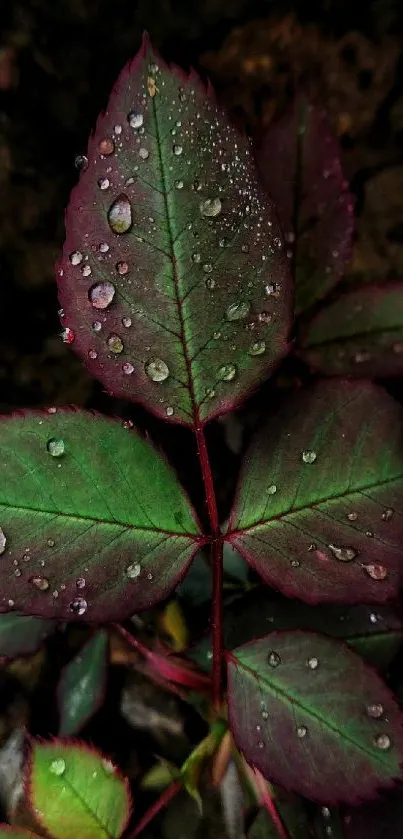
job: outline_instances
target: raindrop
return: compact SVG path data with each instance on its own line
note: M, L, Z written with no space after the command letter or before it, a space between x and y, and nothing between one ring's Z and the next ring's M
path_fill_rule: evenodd
M102 327L102 325L100 321L96 321L92 323L92 329L96 332L97 332L101 331Z
M261 323L270 324L272 320L272 314L266 311L263 311L258 314L258 321Z
M249 253L249 246L246 244L245 244L241 246L241 251L244 253Z
M115 145L114 141L110 138L106 138L99 142L98 148L100 155L107 156L113 154L115 149Z
M359 552L350 546L338 546L331 544L327 545L336 559L342 562L352 562L357 556Z
M358 518L358 513L353 511L347 514L347 517L349 521L356 521Z
M76 581L76 584L77 588L82 589L85 587L86 583L85 579L83 577L79 577Z
M367 530L365 533L366 536L372 538L373 538L374 534L373 531Z
M270 667L275 668L281 663L281 658L279 654L274 650L271 650L269 654L268 655L267 660Z
M329 808L327 807L322 807L321 810L322 815L324 819L328 819L331 817L331 813Z
M107 342L108 347L114 354L120 354L123 350L123 343L120 337L116 334L112 334L108 337Z
M248 301L244 301L231 304L226 311L226 316L227 320L231 321L235 321L240 320L246 317L250 310L250 304Z
M205 282L205 285L208 290L212 290L215 288L216 284L216 283L215 279L211 278L207 278Z
M317 457L317 455L315 451L311 450L304 450L302 454L302 459L304 463L308 464L312 464L316 461Z
M65 760L61 758L60 759L56 759L51 762L50 767L50 772L55 775L57 776L61 776L64 774L66 767Z
M120 261L116 264L116 268L117 272L121 275L125 275L127 272L128 274L129 267L127 262L125 261Z
M64 454L65 450L65 444L63 439L50 438L47 442L47 445L46 445L48 453L53 457L60 457Z
M170 417L174 414L174 408L170 406L167 406L166 410L166 414L169 418Z
M252 356L257 356L261 355L265 352L266 348L266 345L264 340L259 340L261 341L257 341L252 344L249 350L249 354Z
M199 253L194 253L192 256L192 261L195 263L200 263L201 257Z
M105 253L109 251L109 246L107 243L103 242L102 241L99 245L99 250L101 253Z
M127 362L123 364L122 369L125 375L131 375L134 371L134 366L129 362Z
M175 184L176 189L180 190L183 189L184 185L184 184L183 180L177 180L176 179Z
M78 251L73 251L75 252L70 253L69 258L70 263L75 266L80 264L81 263L83 258L83 254L82 253Z
M76 169L80 171L82 171L86 169L88 165L88 158L84 155L77 155L75 158L74 164Z
M384 751L388 750L391 746L391 741L390 737L386 734L379 734L374 738L374 742L376 746L380 749Z
M223 381L231 381L235 378L236 374L236 367L232 364L225 364L220 367L217 372L218 378Z
M161 382L167 379L169 375L169 368L167 364L162 360L158 358L153 358L148 361L145 366L145 371L148 376L152 381L157 382Z
M277 486L274 484L273 484L268 487L267 492L270 495L274 495L277 491Z
M371 613L369 617L372 624L376 624L378 621L378 617L375 613Z
M307 728L304 726L298 726L297 730L297 734L298 738L302 739L306 736L307 732Z
M89 300L94 308L104 310L112 303L115 293L115 288L113 284L108 282L102 282L94 285L90 288L88 294Z
M128 112L127 119L129 123L129 124L132 128L136 129L140 128L143 124L143 116L142 114L135 111Z
M140 575L141 571L141 565L139 562L128 565L125 572L127 577L130 579L135 579Z
M100 189L104 191L105 190L109 188L110 184L110 182L108 178L104 177L98 180L98 185Z
M215 392L214 388L206 388L205 391L205 397L209 399L214 398L215 394Z
M300 567L300 561L296 559L292 559L290 564L291 564L292 567Z
M388 508L384 510L381 517L383 521L388 522L392 519L394 512L394 510L392 508Z
M388 571L386 567L380 564L369 564L367 565L363 565L363 567L366 572L373 580L378 581L384 580L388 575Z
M54 547L55 545L55 540L51 538L47 539L47 545L50 547Z
M110 207L108 213L108 221L112 231L117 234L124 234L129 230L132 224L132 210L130 202L126 195L120 194L115 200Z
M212 199L208 199L200 204L200 212L203 217L216 217L220 212L222 208L222 204L220 198L216 198Z
M81 597L77 597L77 598L73 600L70 604L70 611L79 616L82 616L87 611L88 605L85 599Z
M92 272L91 267L89 264L86 264L82 266L81 271L83 276L85 277L90 276Z
M50 586L49 580L45 577L37 576L38 577L33 577L31 581L34 587L38 589L39 591L44 592L48 590Z
M315 657L310 657L307 661L307 663L308 667L312 670L316 670L318 668L319 664L319 660Z
M0 555L4 553L5 551L6 546L6 542L7 540L3 530L0 527Z
M265 748L264 747L264 743L261 739L258 743L258 747L261 749Z
M68 327L67 327L62 331L61 336L62 340L64 343L71 344L74 342L75 338L75 334L73 330Z
M142 147L139 151L139 155L142 160L147 160L149 156L149 152L146 148Z
M173 152L175 156L180 156L182 153L183 149L181 145L174 144L172 148Z
M278 297L280 293L280 285L277 283L270 283L265 286L265 291L268 296L271 296Z
M384 709L382 703L372 703L368 704L366 709L368 716L374 719L379 719L384 713Z
M115 767L113 763L109 760L104 758L101 761L102 766L106 775L110 776L110 775L114 774L115 770Z
M122 325L127 328L131 327L132 323L132 321L130 317L123 317L122 320Z
M263 710L261 715L263 720L267 720L269 716L268 712L265 710Z

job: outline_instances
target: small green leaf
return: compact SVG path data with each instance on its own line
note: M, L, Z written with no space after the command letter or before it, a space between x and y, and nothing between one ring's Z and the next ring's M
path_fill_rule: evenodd
M102 622L119 619L151 606L167 595L181 577L202 542L192 508L173 471L160 454L139 433L125 429L120 423L86 412L59 410L55 413L30 413L2 419L0 426L0 470L8 478L0 483L0 525L3 535L0 568L0 611L9 611L11 599L15 608L24 613L71 621Z
M394 780L400 778L403 758L403 716L394 697L378 675L355 653L340 642L314 633L296 632L276 632L227 654L228 664L228 693L230 726L237 744L249 763L258 768L267 779L308 798L312 798L328 806L340 802L355 803L374 796L379 787L391 786Z
M378 377L401 376L403 372L403 282L396 282L378 286L368 285L359 289L345 292L333 302L320 310L303 331L299 343L299 353L310 366L328 375L350 375L358 377Z
M289 399L274 418L270 417L251 444L241 474L227 538L268 583L285 594L311 603L328 602L338 603L383 602L396 595L401 585L403 568L403 409L381 389L371 384L342 381L328 381L316 385Z
M24 830L19 827L13 827L7 824L0 824L0 839L40 839L37 835L29 831Z
M28 771L28 787L31 805L39 822L56 839L71 839L75 837L82 839L118 839L127 825L131 809L131 799L127 782L118 772L112 762L100 753L82 743L73 744L55 740L49 743L34 743Z
M45 640L54 630L56 626L56 622L49 620L34 617L26 616L13 612L0 615L0 658L13 659L20 656L29 655L37 650Z
M108 642L108 633L103 629L94 635L65 668L58 685L58 698L60 713L59 735L64 736L75 734L82 728L89 718L95 714L101 704L105 690L107 670Z

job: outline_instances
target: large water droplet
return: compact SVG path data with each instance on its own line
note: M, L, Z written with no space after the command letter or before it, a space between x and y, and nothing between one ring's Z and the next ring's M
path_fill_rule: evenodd
M116 265L116 269L119 274L123 276L124 275L128 273L129 269L128 263L125 261L118 261Z
M235 365L231 364L225 364L220 367L217 372L218 378L223 381L231 381L235 378L236 374L236 369Z
M0 526L0 555L4 553L6 548L6 544L7 540L5 535L4 532Z
M73 251L75 252L70 253L69 258L70 263L75 266L80 264L81 263L83 259L83 255L82 253L78 251Z
M267 488L267 493L270 495L274 495L277 491L277 487L274 483Z
M123 350L124 346L121 338L116 334L111 334L107 340L107 344L110 351L116 354L120 354Z
M161 382L167 379L169 375L169 368L167 364L162 360L158 358L153 358L146 363L145 368L146 373L151 380L155 382Z
M379 734L374 738L374 742L377 747L378 748L384 751L388 750L391 746L391 741L390 737L386 734Z
M70 611L79 616L82 616L87 611L88 605L86 600L82 597L78 597L70 603Z
M65 450L65 444L63 439L50 438L47 442L46 446L49 454L53 457L60 457L64 454Z
M394 514L394 510L391 508L386 508L383 513L381 517L383 521L388 522L391 520Z
M368 564L363 566L363 567L366 572L373 580L377 581L381 581L385 579L388 575L388 571L386 567L380 564Z
M297 734L298 738L303 739L307 734L307 728L304 726L298 726L297 730Z
M337 546L333 544L329 544L328 546L334 556L338 560L342 562L348 562L353 561L357 556L359 552L350 546Z
M182 153L183 149L181 145L174 144L172 149L175 156L180 156Z
M250 304L248 301L244 301L231 304L226 311L226 316L227 320L231 321L235 321L240 320L246 317L250 310Z
M366 709L368 716L374 719L379 719L384 713L384 709L382 703L369 703Z
M127 118L129 124L132 128L136 129L140 128L143 124L143 116L140 112L132 111L128 113Z
M34 587L38 589L39 591L44 592L48 590L50 586L49 580L47 578L39 576L38 576L31 578L31 581Z
M200 204L200 212L203 217L216 217L220 212L222 208L221 200L218 198L214 198L212 199L208 199L204 201Z
M266 344L264 340L260 340L253 343L249 349L249 354L252 356L257 356L261 355L265 352L266 348Z
M98 146L99 153L104 156L112 155L115 149L115 145L114 141L110 138L106 138L101 140Z
M112 231L117 234L124 234L129 230L132 224L132 209L131 204L127 196L121 193L115 200L110 207L108 213L108 221Z
M149 156L149 151L145 148L143 147L139 149L139 155L142 160L147 160Z
M85 588L86 583L85 578L81 577L79 577L78 579L77 577L76 584L77 588L81 589Z
M310 657L307 661L307 665L311 670L315 670L317 669L319 665L319 661L318 658L314 657Z
M134 367L130 362L125 362L122 367L123 373L126 375L131 375L134 371L135 368Z
M50 772L53 774L57 776L61 776L64 774L66 767L65 760L61 758L52 761L50 765Z
M311 450L306 450L302 452L302 459L304 463L309 464L313 464L316 460L317 459L317 455L315 451Z
M101 190L104 191L108 189L110 185L110 182L108 178L107 177L103 177L98 180L98 185Z
M128 565L125 572L125 573L129 580L130 579L136 579L140 574L142 569L141 568L141 564L138 562Z
M94 308L99 309L105 309L112 303L115 293L115 288L113 284L108 282L101 282L90 287L88 294L89 300Z
M200 263L201 257L202 256L198 253L194 253L192 256L192 261L197 264L198 263Z
M278 652L272 649L268 655L267 660L270 667L276 668L281 662L281 658Z

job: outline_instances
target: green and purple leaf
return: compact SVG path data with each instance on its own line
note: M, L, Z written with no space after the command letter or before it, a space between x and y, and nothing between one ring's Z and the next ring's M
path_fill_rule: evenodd
M128 784L111 761L100 753L81 742L55 740L49 743L35 742L32 747L27 776L27 788L31 806L39 823L56 839L71 839L75 837L82 839L119 839L129 820L132 804Z
M326 295L345 273L350 258L354 223L354 203L343 174L338 144L331 131L325 115L322 110L308 103L304 96L298 96L284 117L271 125L255 152L257 164L263 185L274 200L294 264L296 307L297 315Z
M0 610L7 611L13 607L20 612L71 621L102 622L123 618L150 606L165 597L181 578L202 541L191 506L173 471L151 444L137 433L123 428L120 423L85 412L59 410L55 413L29 413L1 419L0 428L0 467L7 480L0 484L1 588Z
M400 777L403 758L403 717L392 694L376 673L355 653L338 641L312 633L280 631L227 653L229 718L236 744L251 765L259 769L267 779L308 798L329 805L340 802L357 803L375 796L379 788L389 786Z
M311 367L321 371L326 375L338 375L343 374L359 377L380 377L401 376L403 372L403 282L396 282L380 286L368 285L356 290L347 291L317 313L302 333L299 343L299 354Z
M135 59L125 67L114 88L106 112L100 117L88 148L88 164L73 192L66 216L66 241L57 273L65 339L71 342L91 372L114 395L143 403L149 410L172 421L197 426L241 401L247 392L263 381L285 353L291 318L290 270L273 205L260 185L248 142L228 121L209 87L205 88L194 71L187 75L176 67L168 66L145 39Z
M59 682L57 692L60 715L59 736L75 735L96 712L102 704L106 686L108 655L108 634L106 630L100 630L91 638L65 668Z
M34 653L44 642L48 636L54 632L56 625L55 621L22 615L14 612L4 614L0 614L0 657L9 660ZM11 608L13 603L9 604Z
M288 401L257 435L246 456L226 537L269 584L286 594L310 603L329 602L341 603L382 602L397 594L403 579L403 409L383 391L370 383L330 381L315 386Z

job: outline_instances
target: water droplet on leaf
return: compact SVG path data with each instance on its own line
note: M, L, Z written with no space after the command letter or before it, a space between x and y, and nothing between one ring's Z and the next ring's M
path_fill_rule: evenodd
M129 362L125 362L122 367L122 369L125 375L131 375L134 371L134 365Z
M281 662L281 658L279 654L274 650L271 650L269 654L268 655L267 660L270 667L276 668Z
M88 294L89 300L94 308L99 309L105 309L112 303L115 293L115 288L113 284L108 282L102 282L94 285L90 288Z
M266 345L264 340L260 340L253 343L249 349L249 354L252 356L257 356L261 355L265 352L266 348Z
M33 577L31 581L34 587L38 589L40 591L44 592L48 590L50 586L49 580L43 577L37 576L38 577Z
M270 283L265 286L265 291L268 296L278 297L280 293L280 285L277 283Z
M67 327L62 331L61 336L62 340L64 343L71 344L74 342L75 338L75 334L73 330L68 327Z
M173 152L175 156L180 156L182 153L183 149L181 145L174 144L173 147Z
M194 253L192 256L192 261L195 263L200 263L201 257L199 253Z
M110 185L110 182L108 178L107 177L103 177L98 180L98 185L101 190L104 191L108 189Z
M216 217L220 212L222 208L221 200L218 197L213 199L208 199L200 204L200 212L203 217Z
M319 664L319 660L315 657L310 657L307 661L307 663L308 667L312 670L316 670L318 668Z
M77 155L75 158L74 164L76 169L80 171L82 171L86 169L88 165L88 158L84 155Z
M140 575L141 571L141 564L139 563L134 563L127 566L125 573L129 580L130 579L135 579Z
M82 253L78 251L73 251L69 256L69 260L71 264L75 266L80 264L81 263L83 259L83 255Z
M236 374L236 367L231 364L225 364L220 367L217 374L219 379L223 381L231 381L235 378Z
M64 454L65 450L65 444L63 439L50 438L47 442L47 450L49 454L53 457L60 457Z
M302 739L306 736L307 732L307 728L304 726L299 726L297 729L297 734L298 738Z
M167 406L166 411L166 415L169 417L173 415L174 413L174 408L170 406Z
M240 320L246 317L250 310L250 304L248 301L244 301L231 304L226 311L226 316L227 320L231 321L235 321Z
M101 140L98 146L99 153L104 156L112 155L115 149L115 145L114 141L110 138L106 138Z
M125 261L120 261L116 264L116 268L117 272L121 275L125 275L127 272L128 274L129 267L127 262Z
M149 156L149 152L146 148L142 147L139 151L139 155L142 160L147 160Z
M358 518L358 513L356 512L351 512L347 514L347 517L349 521L356 521Z
M352 562L357 556L359 552L350 546L337 546L333 544L329 544L328 546L332 553L338 561L345 562Z
M304 463L308 464L312 464L316 461L317 457L317 453L312 450L304 450L302 454L302 459Z
M57 776L61 776L65 773L66 765L64 759L60 758L59 759L53 760L51 764L50 765L50 772L53 774Z
M76 580L76 584L77 588L82 589L85 587L86 583L85 578L81 577L80 577Z
M136 129L140 128L143 124L143 116L141 113L134 111L130 111L127 117L129 124L132 128Z
M388 522L392 519L394 512L395 511L391 508L387 508L382 514L382 520L386 522Z
M169 368L167 364L162 360L158 358L153 358L146 363L145 368L146 373L151 380L155 382L161 382L167 379L169 375Z
M126 233L130 228L132 224L132 208L129 200L127 196L121 193L115 200L110 207L108 213L108 220L111 230L115 233L120 235Z
M384 751L388 750L391 746L391 742L390 737L386 734L378 734L374 739L375 745L380 749Z
M378 581L384 580L388 575L388 571L386 567L380 564L370 564L362 566L366 572L373 580Z
M73 600L70 604L70 611L79 616L82 616L87 611L88 605L85 599L81 597L77 597L77 598Z
M0 527L0 555L4 553L6 548L6 542L7 540L3 530Z
M384 709L382 703L369 703L366 709L368 716L374 719L379 719L384 713Z
M112 334L108 337L107 342L108 347L114 354L120 354L123 350L123 343L120 337L116 334Z

